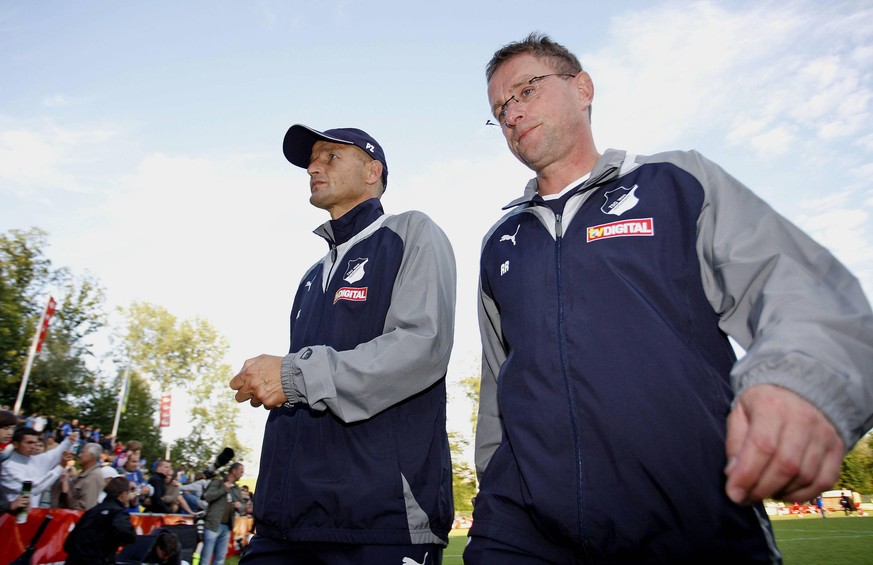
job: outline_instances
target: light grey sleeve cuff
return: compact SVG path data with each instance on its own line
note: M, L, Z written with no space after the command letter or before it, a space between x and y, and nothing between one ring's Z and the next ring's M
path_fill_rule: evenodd
M294 353L284 356L281 366L281 382L283 391L286 396L286 402L282 405L289 408L296 404L305 400L300 392L300 382L302 378L302 372L295 362L298 353Z

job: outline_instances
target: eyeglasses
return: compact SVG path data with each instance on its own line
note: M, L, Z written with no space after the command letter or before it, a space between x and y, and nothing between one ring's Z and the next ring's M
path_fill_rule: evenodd
M519 105L527 103L537 97L541 89L540 80L553 76L568 77L575 77L575 74L563 73L554 73L534 77L527 81L518 93L514 94L495 110L494 117L500 123L495 123L490 119L486 121L486 125L495 126L506 126L506 115L508 108L510 102L514 100Z

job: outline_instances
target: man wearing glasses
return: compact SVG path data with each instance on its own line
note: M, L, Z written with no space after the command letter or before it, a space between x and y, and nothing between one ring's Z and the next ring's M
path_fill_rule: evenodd
M873 315L857 281L836 259L718 167L695 152L670 152L648 157L596 148L591 130L592 80L568 50L544 36L535 35L497 50L486 70L492 115L513 154L537 174L485 237L481 255L480 304L483 362L476 454L480 482L466 563L773 563L781 561L761 499L810 500L835 482L844 453L873 423L873 386L868 371L873 362ZM738 362L726 337L730 334L748 353Z
M284 154L291 163L308 171L311 204L330 213L331 220L315 230L329 245L329 253L303 276L292 307L290 353L283 357L264 355L248 360L230 384L239 400L270 409L253 507L257 531L242 562L264 564L439 563L452 521L451 468L446 428L446 373L453 337L455 294L455 263L450 243L440 228L420 211L385 215L380 200L387 185L387 162L381 145L366 132L351 127L320 131L294 124L284 137Z

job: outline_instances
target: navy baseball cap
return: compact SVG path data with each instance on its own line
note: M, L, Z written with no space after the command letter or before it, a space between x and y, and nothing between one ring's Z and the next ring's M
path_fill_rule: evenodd
M311 160L312 148L316 141L322 140L357 146L374 159L380 161L383 166L382 178L383 188L387 188L388 167L384 152L380 145L374 138L364 131L356 128L341 128L331 129L321 132L301 124L295 124L289 128L284 138L283 151L287 160L298 167L307 168Z

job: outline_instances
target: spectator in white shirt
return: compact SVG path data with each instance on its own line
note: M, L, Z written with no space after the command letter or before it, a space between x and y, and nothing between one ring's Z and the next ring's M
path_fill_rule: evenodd
M4 461L0 473L0 495L10 502L18 497L22 492L23 482L28 481L32 482L30 503L32 507L37 507L42 494L56 482L63 472L67 462L74 458L69 449L78 438L78 434L73 433L62 441L58 449L37 454L39 438L38 433L31 428L23 427L15 431L12 440L14 449L8 460Z

